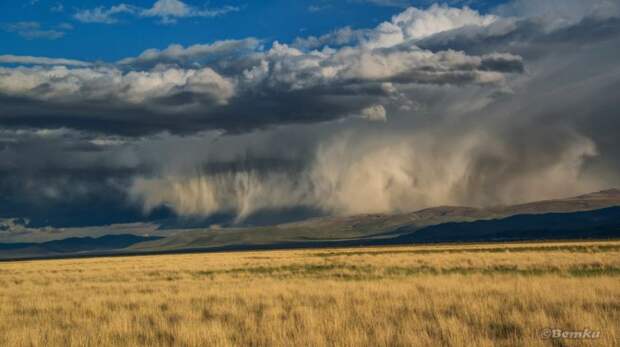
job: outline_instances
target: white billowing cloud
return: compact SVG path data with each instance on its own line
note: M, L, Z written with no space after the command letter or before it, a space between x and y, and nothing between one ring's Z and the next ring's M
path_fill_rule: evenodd
M144 8L122 3L109 8L99 7L92 9L79 10L73 17L81 22L90 23L97 23L112 24L118 22L117 15L124 14L129 14L144 17L156 17L161 19L162 23L169 24L175 23L177 19L193 17L217 17L232 12L237 12L241 8L233 6L226 6L219 8L205 8L203 9L191 6L179 0L157 0L151 8Z
M435 4L426 9L411 7L396 15L389 21L383 22L375 28L370 30L354 30L349 27L338 29L333 32L317 37L297 38L294 44L299 47L309 49L322 47L327 45L332 46L340 46L358 42L362 42L364 46L371 48L391 47L410 40L419 40L435 34L468 26L487 26L495 22L499 18L494 15L482 15L478 12L467 7L461 8L453 8Z
M393 50L369 49L365 47L345 47L339 50L326 49L321 51L305 52L287 45L275 42L270 50L262 55L258 55L259 61L254 67L245 70L240 78L241 83L246 86L254 86L260 84L266 84L272 88L288 90L300 90L333 84L394 81L402 84L413 83L433 84L466 83L491 84L501 83L505 77L502 71L488 70L484 67L489 60L504 59L509 62L521 63L520 57L508 54L500 55L470 56L462 52L452 51L433 52L420 49L414 45Z
M447 78L446 83L454 82L453 78L457 80L471 71L474 75L473 80L480 83L498 82L503 78L502 74L492 73L479 70L486 57L469 56L461 52L453 51L448 51L433 53L429 51L417 49L402 51L374 52L363 51L355 54L355 57L346 55L351 62L341 70L343 75L353 78L360 78L372 80L388 80L395 78L423 83L442 83L443 78ZM508 59L519 59L511 55Z
M427 9L421 9L410 7L403 12L393 17L391 21L382 23L375 30L367 44L372 47L389 47L403 42L409 40L418 40L438 33L455 29L467 26L486 26L491 24L497 20L497 17L493 15L481 15L476 11L466 7L461 9L438 5L433 5Z
M381 105L373 105L363 109L361 112L361 117L369 121L376 122L386 122L387 120L387 114L385 108Z
M56 65L79 66L90 66L92 63L77 60L58 58L37 57L31 56L4 55L3 55L0 55L0 64L17 64L40 65Z
M240 132L268 126L292 123L325 121L358 115L373 120L385 119L380 108L363 109L376 105L394 104L394 109L411 109L413 102L400 91L414 85L480 85L491 89L504 88L510 77L523 71L523 62L520 56L508 53L493 53L473 55L451 49L435 51L418 47L412 37L418 37L453 26L471 22L485 23L487 19L468 9L462 9L464 17L451 24L441 24L444 17L452 20L451 9L433 6L427 10L431 15L426 17L421 10L409 9L389 22L367 32L363 40L354 45L316 50L301 49L275 41L267 50L257 39L229 40L190 46L172 45L162 50L150 49L135 57L130 57L109 65L68 64L52 68L5 68L0 71L0 96L20 97L45 102L45 108L39 102L11 112L11 118L26 123L33 114L51 114L44 120L54 123L54 116L71 117L79 127L96 124L99 131L126 131L130 128L136 133L145 132L180 131L195 132L210 129ZM135 116L139 112L161 114L173 113L189 117L194 122L180 124L171 119L151 120ZM93 117L93 101L101 101L96 110L113 109L115 114L100 112L102 123L87 123L80 120ZM419 35L414 16L430 23L430 18L440 18L434 28ZM131 127L105 126L106 122L115 122L123 115L138 123ZM33 65L60 65L60 60L30 59ZM184 14L184 7L173 7L175 14Z
M147 16L170 17L184 17L189 16L192 12L192 8L186 4L181 1L177 0L159 0L154 3L153 7L149 9L142 12L142 15Z
M412 7L399 14L392 19L392 23L399 27L403 32L405 38L420 39L441 32L455 29L467 26L486 26L491 24L497 20L497 17L493 15L481 15L476 11L466 7L460 9L437 5L434 5L425 10L422 10Z
M146 107L149 101L173 96L180 93L195 93L209 98L213 104L224 104L234 93L234 87L232 83L209 68L194 70L170 69L161 71L141 72L131 72L125 73L117 69L108 67L92 68L80 68L70 69L64 66L56 66L50 68L38 67L9 69L0 67L0 92L7 95L18 96L27 96L37 100L66 103L77 101L110 101L114 100L130 104L140 104ZM167 110L166 106L161 106L163 111ZM188 104L184 107L196 106Z

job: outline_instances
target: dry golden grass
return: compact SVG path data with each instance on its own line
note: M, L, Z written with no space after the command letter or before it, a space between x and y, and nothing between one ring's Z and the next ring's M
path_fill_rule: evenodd
M584 346L616 346L620 337L620 242L583 242L506 245L429 246L171 255L0 263L0 346ZM601 337L595 340L541 339L540 330L548 327L577 330L587 328L601 331Z

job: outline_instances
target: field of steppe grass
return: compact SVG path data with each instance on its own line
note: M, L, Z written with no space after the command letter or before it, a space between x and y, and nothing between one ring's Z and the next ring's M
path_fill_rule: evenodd
M0 263L0 346L618 346L620 338L620 241L585 242L420 246L247 252L54 260ZM578 330L586 328L601 331L598 340L544 339L539 335L544 328Z

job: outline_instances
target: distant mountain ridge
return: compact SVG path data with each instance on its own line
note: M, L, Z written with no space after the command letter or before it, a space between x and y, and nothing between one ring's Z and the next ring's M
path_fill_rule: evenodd
M140 242L153 241L162 237L148 237L129 234L121 234L119 235L106 235L98 238L86 237L75 237L38 243L14 243L4 244L0 243L0 258L43 255L48 256L86 252L105 251L123 249Z
M608 208L586 211L564 213L520 214L500 219L482 220L467 222L452 222L429 226L421 229L410 229L403 227L398 230L400 235L392 240L396 243L411 243L474 242L515 241L565 239L581 239L585 238L602 239L620 237L620 207L610 207Z
M441 206L428 208L408 213L396 214L370 214L345 217L332 217L315 219L296 223L284 224L276 227L283 229L328 228L335 226L346 229L355 230L357 234L370 230L372 236L385 232L392 234L399 232L398 228L405 226L421 228L426 226L450 222L500 218L521 214L562 213L593 210L620 205L620 189L611 189L563 199L553 199L506 206L495 206L487 208L480 208L461 206Z
M438 242L476 242L594 238L620 238L620 189L611 189L569 198L540 201L514 205L482 208L455 206L440 206L403 214L370 214L341 217L314 218L308 220L265 227L241 228L173 230L169 237L154 237L131 235L108 235L98 238L72 238L41 243L0 244L0 259L15 258L67 256L78 254L153 253L167 252L260 249L421 243Z
M287 244L320 242L343 242L364 240L380 242L380 240L392 238L419 230L429 226L453 222L469 222L482 220L499 219L522 214L568 213L601 209L620 205L620 189L611 189L564 199L554 199L507 206L498 206L487 208L480 208L457 206L440 206L403 214L368 214L351 216L314 218L304 221L277 225L269 227L205 230L189 230L167 238L151 242L141 243L131 247L142 250L152 248L172 250L173 249L211 247L223 247L247 245Z

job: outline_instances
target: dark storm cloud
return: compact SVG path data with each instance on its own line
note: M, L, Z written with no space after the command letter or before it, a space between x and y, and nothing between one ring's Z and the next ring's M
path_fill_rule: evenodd
M40 226L55 213L57 226L74 221L92 222L142 220L172 212L187 219L183 223L267 223L315 215L405 211L443 204L482 205L516 202L577 194L620 184L619 117L616 99L620 81L620 20L614 11L583 10L604 7L614 2L569 0L569 8L553 11L558 2L519 0L514 7L497 10L494 15L480 15L474 11L436 6L425 10L409 9L373 29L337 31L324 37L297 40L297 46L276 43L266 48L254 39L149 51L115 64L62 67L49 60L21 59L26 66L0 68L0 188L2 195L0 218L35 216ZM530 11L538 3L549 11Z
M547 55L553 51L561 50L573 52L580 47L611 40L616 40L620 34L620 19L616 17L612 18L596 18L586 17L573 25L548 32L545 24L538 19L533 19L496 23L496 29L471 28L440 33L417 42L420 47L434 51L442 51L448 49L453 49L463 51L469 54L481 54L490 50L500 51L508 49L515 54L527 59L537 59Z
M28 226L33 228L51 225L57 227L108 224L112 222L124 222L144 218L140 209L127 204L127 198L123 188L131 183L132 177L146 172L146 168L129 156L118 152L119 144L110 138L105 140L91 137L64 129L57 130L24 130L18 131L0 130L0 219L19 216L29 220Z

